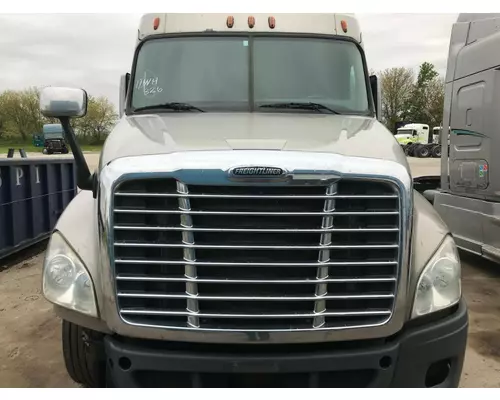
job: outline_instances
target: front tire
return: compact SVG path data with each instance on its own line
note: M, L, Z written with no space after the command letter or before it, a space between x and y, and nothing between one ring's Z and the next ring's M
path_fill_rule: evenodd
M103 337L100 333L86 329L70 322L63 320L62 327L62 340L63 352L66 369L70 377L76 382L90 388L102 388L106 387L106 365L103 344Z

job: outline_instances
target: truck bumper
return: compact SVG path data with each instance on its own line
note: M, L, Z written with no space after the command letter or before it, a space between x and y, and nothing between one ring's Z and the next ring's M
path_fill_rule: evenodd
M131 340L109 336L105 340L105 349L108 362L108 371L114 386L121 387L418 387L458 387L463 364L467 338L468 318L466 304L462 300L454 312L439 319L422 323L412 322L397 336L380 341L364 341L305 346L299 345L284 345L280 346L250 345L233 348L229 346L182 344Z

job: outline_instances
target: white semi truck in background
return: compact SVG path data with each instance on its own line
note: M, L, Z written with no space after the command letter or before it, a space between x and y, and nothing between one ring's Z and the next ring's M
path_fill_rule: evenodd
M243 387L458 387L466 348L468 317L461 291L459 256L449 231L427 200L413 188L408 160L393 135L379 122L380 94L377 78L369 76L358 20L351 14L149 14L142 17L131 73L122 77L120 120L107 139L96 172L91 175L75 138L69 119L86 113L86 92L76 88L45 88L40 99L43 115L60 118L78 166L78 185L82 190L61 215L48 247L43 270L43 292L63 321L62 344L68 374L84 386Z
M398 142L402 146L403 150L407 156L413 156L421 158L425 158L429 157L436 158L441 158L441 144L440 139L441 127L434 127L430 129L429 125L418 123L411 123L398 128L395 137Z
M449 151L443 151L441 162L441 177L421 177L418 184L431 188L425 194L450 228L458 246L467 251L500 263L500 159L496 153L500 146L500 14L461 14L452 29L446 77L444 115L443 119L442 142L449 136Z

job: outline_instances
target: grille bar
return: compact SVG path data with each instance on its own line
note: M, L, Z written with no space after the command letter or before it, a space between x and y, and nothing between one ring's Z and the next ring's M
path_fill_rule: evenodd
M223 228L205 228L187 227L169 226L165 227L161 226L135 226L118 225L114 226L114 230L148 231L180 231L203 232L236 232L259 233L323 233L332 232L330 233L339 232L344 233L353 232L351 233L360 232L360 233L367 232L398 232L399 228L357 228L353 229L343 228L338 228L298 229L267 229Z
M195 281L199 283L223 283L232 284L236 283L249 284L318 284L318 279L297 279L275 280L226 279L191 278L174 278L149 276L127 275L117 275L116 279L120 281L140 281L163 282L182 282ZM320 281L324 283L345 283L368 282L395 282L397 278L391 277L382 277L378 278L348 278L344 279L340 278L325 278Z
M188 297L186 310L190 313L187 320L188 325L195 328L199 327L199 319L196 315L199 311L199 305L196 297L198 294L198 288L196 280L197 276L197 271L196 267L192 262L196 261L194 242L194 236L192 232L188 231L182 231L182 241L184 245L183 252L184 260L188 262L185 266L185 276L190 280L186 280L186 293ZM190 211L190 199L183 197L179 197L179 210L186 211ZM193 222L191 216L188 214L181 214L181 227L193 227ZM180 182L176 182L178 193L188 193L188 189L186 185Z
M199 300L228 301L302 301L317 300L317 296L285 296L281 297L269 296L210 296L183 294L144 293L136 293L118 292L118 297L141 298L172 299L194 299ZM326 295L322 296L323 299L328 300L364 299L390 299L395 296L392 294L363 294L361 295Z
M123 259L116 259L114 264L137 264L142 265L146 264L167 265L185 265L187 264L201 266L239 266L243 267L247 266L268 267L318 267L318 263L273 263L251 262L209 262L195 261L189 262L170 260L155 260L149 259L145 260ZM397 261L356 261L352 262L332 262L324 263L325 265L334 266L386 266L397 265Z
M147 243L125 242L115 242L114 247L134 247L157 248L172 248L195 249L230 249L253 250L261 249L262 250L321 250L323 251L333 249L394 249L399 247L398 244L376 245L331 245L327 244L323 245L299 246L267 246L245 245L200 245L183 242L182 244L160 243ZM322 237L331 238L330 234L322 234ZM184 232L182 233L187 235L192 236L192 233ZM188 261L196 261L190 259Z
M142 209L131 209L122 208L113 210L115 213L132 214L172 214L203 215L250 216L329 216L327 215L338 216L342 215L347 216L359 216L378 215L382 216L395 215L399 215L399 211L377 211L355 212L327 212L329 213L321 212L265 212L235 211L207 211L175 210L164 210Z
M265 314L232 314L210 313L191 313L184 311L149 310L145 309L121 309L120 314L136 315L183 316L195 316L201 318L291 318L316 318L316 313L303 313ZM322 313L323 317L328 316L332 317L359 316L377 316L390 315L392 310L377 310L375 311L366 311L326 312Z
M399 197L396 195L332 195L334 196L326 195L247 195L234 195L212 194L199 194L177 193L136 193L118 192L114 195L124 197L172 197L195 198L218 198L222 199L226 198L231 199L329 199L333 197L337 199L395 199Z
M317 274L317 280L323 280L329 277L329 265L321 265L330 261L331 237L331 233L322 233L320 237L320 247L318 262L321 266L318 267ZM313 328L321 328L325 323L326 301L325 299L328 291L328 284L325 282L321 282L316 285L316 296L320 298L315 302L314 309L315 316L313 320ZM335 210L335 199L327 199L325 201L323 210L326 214ZM322 220L322 228L329 229L333 227L333 216L324 216ZM327 187L326 195L334 196L337 192L337 182Z

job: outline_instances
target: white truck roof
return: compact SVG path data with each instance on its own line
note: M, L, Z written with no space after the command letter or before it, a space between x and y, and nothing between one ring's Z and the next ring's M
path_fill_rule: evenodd
M304 33L349 36L362 45L362 36L358 21L354 14L345 13L341 14L308 14L236 14L208 13L204 14L182 13L154 13L142 15L138 35L139 42L148 36L171 33L186 33L212 31L221 32L255 32ZM249 27L249 20L254 23L253 27ZM227 22L232 20L232 24Z
M398 130L407 129L414 129L423 128L427 127L428 130L429 126L430 125L418 123L410 123L412 124L407 124L399 128L398 129Z

